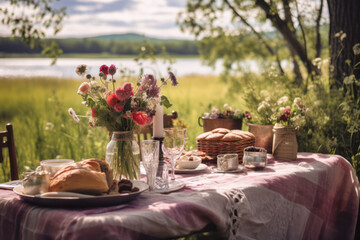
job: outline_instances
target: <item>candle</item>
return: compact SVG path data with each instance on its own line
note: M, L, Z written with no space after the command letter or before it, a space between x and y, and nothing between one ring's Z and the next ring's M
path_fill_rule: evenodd
M163 106L159 104L157 104L156 109L156 111L153 123L153 137L164 137L164 133L163 116Z

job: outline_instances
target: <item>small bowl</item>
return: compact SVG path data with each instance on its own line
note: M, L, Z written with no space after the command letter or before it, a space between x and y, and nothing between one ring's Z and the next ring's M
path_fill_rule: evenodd
M40 162L40 166L45 170L49 172L50 176L51 177L55 175L57 171L66 166L70 165L74 163L74 160L70 159L52 159L50 160L44 160Z
M200 157L194 156L183 156L178 160L176 162L177 168L182 169L194 169L198 167L201 163L202 161Z

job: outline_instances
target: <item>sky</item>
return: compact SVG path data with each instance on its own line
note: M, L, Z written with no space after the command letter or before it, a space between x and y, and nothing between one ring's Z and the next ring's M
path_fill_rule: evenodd
M111 34L132 33L136 33L152 37L160 38L189 39L195 39L190 34L181 32L179 27L176 23L178 13L185 10L186 0L63 0L59 1L54 1L55 6L60 8L64 6L68 7L66 11L68 16L63 21L63 28L56 36L61 38L70 37L85 37ZM10 35L10 30L2 24L0 27L0 34L3 36ZM0 0L0 7L10 4L3 0Z
M166 39L187 39L192 40L196 38L188 32L187 33L181 32L180 28L176 23L178 13L186 11L186 4L187 0L61 0L59 1L53 0L54 8L59 8L66 6L67 17L63 21L63 29L55 36L60 38L75 37L79 38L111 34L132 33L136 33L150 37ZM245 13L249 17L248 21L254 26L257 31L274 31L269 21L264 24L257 24L256 16L257 12L247 12ZM232 17L230 11L226 11L219 19L218 25L229 27L230 32L236 25L229 24ZM311 9L315 9L319 4L319 0L301 0L301 6ZM0 36L9 36L11 32L9 28L0 23ZM0 0L0 7L8 8L10 1ZM17 14L25 13L30 14L32 10L26 9L21 9L16 11ZM47 37L53 37L52 31L47 31ZM327 15L327 10L324 10L323 16ZM306 18L312 18L312 16L306 16Z

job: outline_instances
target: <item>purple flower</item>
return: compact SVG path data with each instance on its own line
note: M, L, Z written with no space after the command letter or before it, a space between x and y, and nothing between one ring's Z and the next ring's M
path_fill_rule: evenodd
M168 72L170 80L171 80L172 84L172 86L177 86L178 84L176 77L173 72Z
M153 76L155 75L150 74L146 74L145 73L144 78L141 85L143 89L146 89L157 84L157 79Z
M159 97L160 89L156 84L151 86L146 90L146 92L148 96L148 97L155 98Z

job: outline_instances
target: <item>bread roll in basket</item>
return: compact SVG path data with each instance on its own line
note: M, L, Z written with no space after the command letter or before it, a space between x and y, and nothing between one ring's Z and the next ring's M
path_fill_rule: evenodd
M238 130L231 130L223 128L216 128L214 130L200 134L197 138L197 150L204 152L211 157L216 161L217 155L222 154L233 153L237 153L240 164L244 153L244 148L250 146L254 146L255 142L255 136L251 133L246 131Z
M110 188L113 183L112 176L112 172L109 168L108 164L104 160L94 159L87 159L73 165L67 166L59 170L50 181L49 188L49 192L72 192L88 194L97 195L108 192Z

